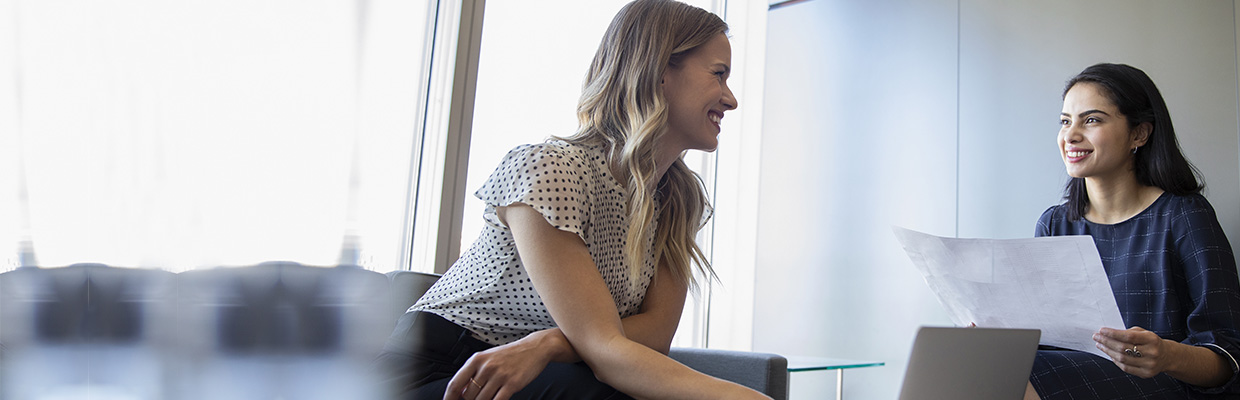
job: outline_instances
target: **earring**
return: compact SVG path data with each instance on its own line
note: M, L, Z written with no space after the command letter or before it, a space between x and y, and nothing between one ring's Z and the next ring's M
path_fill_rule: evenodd
M1139 148L1140 147L1134 147L1131 152L1134 156L1136 154Z

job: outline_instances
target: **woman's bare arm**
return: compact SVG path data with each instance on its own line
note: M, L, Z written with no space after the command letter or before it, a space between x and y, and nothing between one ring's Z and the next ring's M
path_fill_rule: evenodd
M688 282L680 282L667 268L666 263L660 263L660 269L651 283L638 314L621 319L621 324L627 338L664 354L669 354L672 340L677 329L687 294ZM559 327L533 333L529 337L538 342L551 356L551 361L572 363L583 361L566 339Z
M554 228L535 210L523 203L499 209L501 218L513 232L521 259L538 293L562 332L578 355L587 363L602 381L629 395L640 398L766 398L759 393L739 385L704 375L680 364L648 346L628 338L612 298L585 245L577 235ZM661 274L665 280L652 284L652 313L642 313L651 320L647 327L660 327L643 333L670 342L670 333L675 330L658 321L672 318L669 311L683 307L684 289L671 285L663 286L670 274ZM678 293L681 297L679 306L656 304L661 299L666 301Z

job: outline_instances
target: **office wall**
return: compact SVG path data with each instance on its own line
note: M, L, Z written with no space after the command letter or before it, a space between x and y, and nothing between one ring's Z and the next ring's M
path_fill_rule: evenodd
M956 219L957 108L956 5L954 0L909 0L853 1L816 0L772 11L769 16L754 302L754 349L782 354L882 360L888 366L847 371L845 375L846 397L872 399L895 398L890 386L902 375L899 361L911 343L910 333L922 322L947 324L949 320L899 248L890 228L894 224L942 235L954 235ZM817 399L834 390L834 372L804 372L791 375L792 398Z
M1207 193L1234 245L1240 244L1240 162L1237 155L1237 85L1235 16L1232 1L1175 2L1156 0L1120 0L1080 2L1076 1L1034 2L998 2L983 0L962 0L960 18L960 236L965 237L1026 237L1032 235L1036 219L1047 207L1061 201L1062 188L1067 179L1056 145L1062 92L1065 81L1088 66L1100 62L1126 63L1145 70L1159 87L1168 104L1184 154L1200 169L1208 185Z
M892 224L942 235L966 237L1029 237L1040 212L1058 202L1066 177L1055 145L1063 82L1088 65L1102 61L1130 63L1147 71L1159 85L1169 104L1185 154L1202 170L1209 184L1208 194L1235 246L1240 240L1240 167L1237 118L1237 14L1233 2L1098 1L996 2L981 0L895 0L873 1L815 0L772 11L769 15L754 311L754 350L786 354L885 361L887 366L846 371L845 397L883 399L896 398L916 326L951 324L889 231ZM834 373L806 372L792 375L793 399L821 398L834 390Z

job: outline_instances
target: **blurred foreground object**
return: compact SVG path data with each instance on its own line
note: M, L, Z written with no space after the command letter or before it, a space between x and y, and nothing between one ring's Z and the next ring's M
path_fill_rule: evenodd
M353 399L381 398L380 388L371 381L366 369L383 344L393 325L387 276L351 266L315 267L279 262L246 267L190 271L178 274L158 270L118 268L95 264L82 264L59 268L22 267L0 276L0 399Z

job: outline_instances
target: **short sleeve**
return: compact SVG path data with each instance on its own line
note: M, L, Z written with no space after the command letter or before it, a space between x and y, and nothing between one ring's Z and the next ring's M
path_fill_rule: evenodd
M585 239L585 228L589 214L587 194L589 167L583 158L562 147L549 143L519 146L510 151L485 183L474 195L485 202L484 219L491 225L504 226L495 213L496 208L519 203L529 205L541 214L555 228L574 233Z

